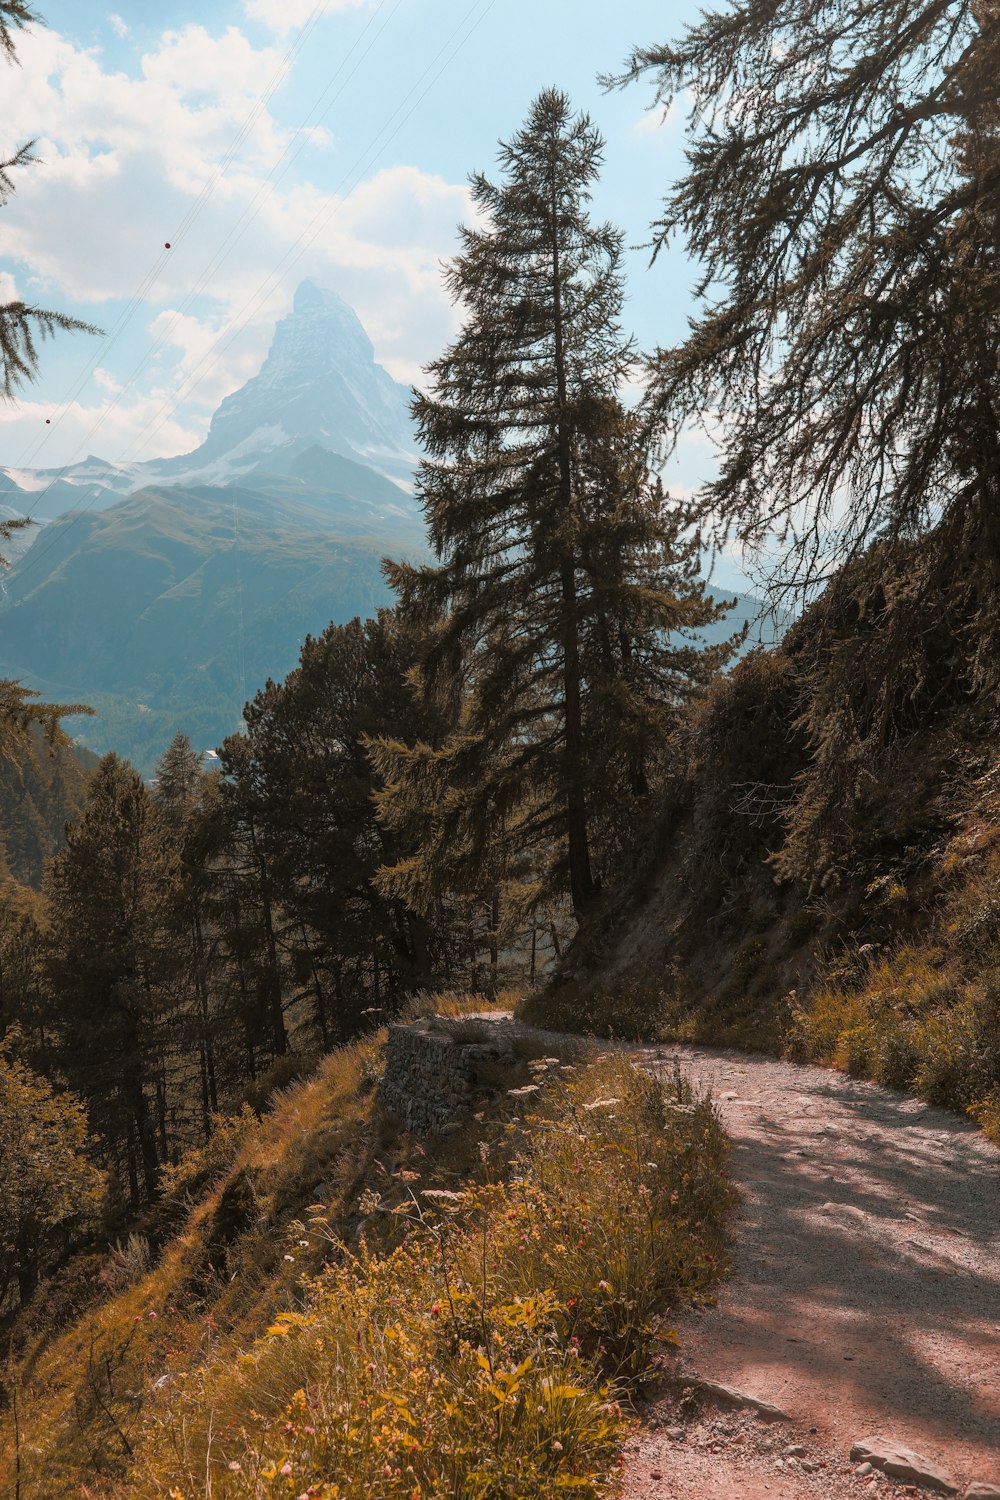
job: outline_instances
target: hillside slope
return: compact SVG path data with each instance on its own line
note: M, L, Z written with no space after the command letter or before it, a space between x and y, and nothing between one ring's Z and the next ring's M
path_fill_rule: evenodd
M978 601L948 591L937 574L926 577L915 548L899 543L870 570L858 565L792 626L779 647L753 651L713 687L686 731L683 759L634 858L634 878L581 929L557 986L535 1004L532 1017L551 1024L713 1041L832 1062L894 1088L913 1088L931 1102L969 1110L1000 1140L1000 762L995 743L996 691L983 671L970 620Z
M471 1495L541 1500L562 1489L595 1500L614 1470L627 1430L618 1397L647 1377L666 1307L707 1294L721 1272L730 1193L724 1173L725 1143L711 1107L673 1079L664 1086L617 1059L523 1059L519 1074L484 1086L457 1128L422 1143L406 1135L376 1101L383 1039L374 1038L327 1056L314 1077L278 1095L269 1114L218 1121L212 1140L165 1175L163 1197L127 1240L78 1255L43 1287L8 1330L15 1359L2 1367L10 1400L0 1410L0 1492L17 1484L22 1500L85 1488L92 1500L198 1495L223 1500L277 1500L304 1492L329 1500L454 1500Z
M211 748L239 724L244 700L270 677L281 678L295 665L305 634L317 634L329 623L372 614L390 599L379 565L392 537L402 556L420 550L420 534L394 499L404 496L384 479L375 506L353 494L337 494L292 475L254 489L150 488L102 512L70 513L48 527L41 541L8 575L0 616L4 675L23 678L47 694L92 704L101 717L70 724L87 746L100 752L113 747L146 769L180 728L200 747ZM345 478L346 460L315 453L305 456L309 466Z

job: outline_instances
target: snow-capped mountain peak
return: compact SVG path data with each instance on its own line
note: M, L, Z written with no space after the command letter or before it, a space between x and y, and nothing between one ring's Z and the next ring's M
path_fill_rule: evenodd
M395 479L409 480L416 462L409 409L410 393L376 363L373 345L354 310L337 294L308 279L296 291L292 311L277 324L268 355L259 373L222 402L212 419L209 434L199 450L156 468L177 482L210 468L215 476L230 462L234 473L244 472L263 461L283 470L304 450L316 444L366 464Z
M357 314L339 295L309 279L298 286L290 313L277 323L268 354L258 374L223 401L213 416L206 440L192 452L175 458L118 465L92 457L59 470L0 469L0 490L13 506L47 519L85 503L87 509L101 509L147 485L224 485L261 472L291 474L298 456L317 446L372 469L409 489L417 462L408 388L396 382L376 361L373 345Z

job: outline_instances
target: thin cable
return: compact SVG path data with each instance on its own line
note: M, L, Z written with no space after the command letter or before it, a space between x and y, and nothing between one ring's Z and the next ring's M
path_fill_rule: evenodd
M316 0L313 10L300 30L295 41L287 50L262 94L258 97L214 171L174 231L141 283L137 286L117 320L56 410L53 421L56 425L80 393L101 360L111 352L168 261L171 249L177 245L192 226L242 147L270 100L288 75L297 57L328 6L330 0ZM12 468L30 467L38 453L53 434L47 430L40 435L31 451L25 450ZM70 467L72 461L61 469Z
M358 157L335 191L335 195L361 164L356 178L346 193L329 208L318 213L282 259L273 273L244 304L240 311L206 353L178 390L173 399L164 405L160 421L151 429L148 423L132 444L132 451L156 435L171 417L198 377L211 371L246 324L274 289L284 272L297 264L334 214L343 207L379 153L391 145L420 105L496 4L496 0L488 0L473 21L473 16L483 0L475 1L375 138L373 145ZM37 542L31 549L19 574L20 579L37 563L42 561L56 541L54 536L47 546ZM60 530L61 536L89 511L102 490L96 485L91 492L91 504L75 506L73 517ZM408 109L397 118L443 56L444 60ZM466 33L446 57L455 39L464 29ZM119 463L127 463L130 457L128 453ZM386 130L392 131L383 141Z

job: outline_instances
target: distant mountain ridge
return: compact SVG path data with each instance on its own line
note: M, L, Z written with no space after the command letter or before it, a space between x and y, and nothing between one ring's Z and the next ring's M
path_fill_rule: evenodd
M0 507L14 513L29 512L44 522L75 508L104 509L147 485L221 485L244 481L257 470L281 474L291 472L302 455L317 446L361 465L408 491L418 459L410 410L411 393L376 363L373 345L355 312L337 294L306 279L297 290L291 312L277 323L267 357L258 373L224 400L213 416L205 441L190 453L171 458L132 463L114 463L95 455L62 468L32 470L0 466Z
M24 678L48 696L90 703L99 716L72 722L71 729L94 751L119 750L147 772L179 728L200 748L210 749L239 727L244 700L271 678L280 679L295 666L306 634L319 634L330 621L370 615L392 601L380 567L384 552L416 557L424 547L417 527L396 527L392 543L372 526L370 513L339 519L335 530L321 497L307 490L298 497L294 481L281 480L262 489L152 486L103 511L64 516L47 527L45 564L33 570L24 565L11 569L0 614L0 675Z
M96 456L61 470L0 469L0 515L32 512L48 524L14 534L7 549L13 564L0 582L0 674L20 678L51 697L92 704L99 716L73 725L83 742L99 752L114 748L148 772L177 729L184 729L199 748L211 748L240 725L244 696L292 670L306 635L392 602L380 567L382 556L419 558L426 548L422 516L410 489L416 460L408 392L376 364L373 346L355 313L335 294L307 281L298 289L291 312L279 322L260 372L220 404L203 443L187 456L138 464L111 464Z
M421 511L408 485L416 464L408 392L375 363L373 346L354 312L335 294L306 281L276 331L261 371L220 405L203 444L181 458L118 466L94 456L64 471L0 469L0 514L35 508L48 524L12 535L7 550L13 563L0 580L0 675L22 679L51 698L89 703L99 714L72 727L94 751L118 750L147 774L178 728L200 749L210 749L239 727L244 698L295 667L304 636L393 602L380 567L383 556L419 560L428 550ZM732 615L708 634L725 638L757 612L757 600L742 599Z

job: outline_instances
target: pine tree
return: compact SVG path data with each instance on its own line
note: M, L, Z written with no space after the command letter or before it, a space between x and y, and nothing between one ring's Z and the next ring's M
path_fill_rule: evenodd
M222 927L237 981L238 1007L246 1033L252 1074L255 1048L261 1047L273 1058L285 1056L289 1051L281 957L278 945L279 916L272 869L266 849L266 787L251 739L238 733L227 738L219 749L222 772L218 813L226 834L225 851L219 862L214 900L215 919Z
M177 974L177 1013L183 1017L187 1034L181 1043L192 1040L197 1051L202 1132L206 1140L211 1133L213 1116L219 1111L219 1096L215 1041L221 1020L213 983L213 932L210 912L211 859L216 841L210 832L211 816L205 814L219 778L203 769L201 756L193 750L187 736L179 731L157 763L153 804L172 842L179 863L171 907L171 924L176 942Z
M700 307L683 344L660 350L653 362L653 396L666 443L673 443L690 420L713 420L721 442L720 474L703 489L702 511L721 541L732 538L768 552L785 543L778 582L809 590L878 540L924 537L954 580L975 573L987 586L979 608L987 625L996 619L1000 549L1000 16L999 0L775 0L708 11L677 43L637 50L622 81L652 78L659 107L686 93L693 102L686 172L670 190L655 237L659 246L681 233L701 266Z
M432 950L440 947L423 917L378 888L374 877L380 865L398 856L397 840L377 821L373 795L380 785L367 748L373 736L393 734L410 740L430 731L405 678L413 659L413 643L391 611L382 610L376 619L336 624L304 643L298 667L280 684L269 682L247 707L247 735L242 762L223 748L225 767L256 789L261 850L281 913L277 936L311 1009L317 1038L323 1047L356 1034L373 1007L390 1008L404 994L431 983Z
M38 361L38 340L50 337L58 331L100 332L95 327L65 314L48 310L17 300L0 306L0 398L11 398L20 386L36 377ZM23 0L0 0L0 52L10 64L16 61L15 32L41 20L31 6ZM10 157L0 157L0 207L5 205L15 189L12 173L36 160L33 141L16 149ZM22 520L0 522L0 537L7 537L12 531L28 523Z
M650 478L640 427L623 409L618 392L635 355L622 329L621 233L591 220L587 207L602 158L602 140L586 115L573 116L567 96L551 89L537 98L525 128L500 150L501 183L475 176L471 187L483 224L463 231L463 251L448 270L448 287L466 316L458 341L429 368L432 388L413 405L426 457L419 472L419 490L438 564L426 567L388 566L404 610L426 631L420 669L429 700L447 684L458 685L466 703L461 731L438 750L383 745L379 765L391 786L382 808L390 824L432 794L425 863L444 847L493 886L525 852L544 870L543 885L568 889L575 913L584 913L596 892L595 810L631 778L634 796L646 785L650 752L671 712L704 674L697 653L669 636L708 623L720 613L690 574L691 551L677 552L678 518ZM431 888L418 856L387 877L417 901Z
M170 1041L170 980L176 961L170 937L170 916L177 880L177 858L139 774L111 753L102 760L94 776L80 823L67 831L66 848L52 861L46 885L51 914L49 971L59 1063L71 1083L89 1103L92 1123L126 1168L132 1201L155 1197L160 1166L165 1155L165 1057Z
M176 835L183 837L193 815L204 795L206 780L201 757L192 747L186 734L178 732L156 764L154 802L163 820Z
M47 1006L44 979L44 932L46 916L40 893L9 878L0 878L0 1043L12 1035L17 1035L17 1052L45 1072L48 1063L46 1037Z

